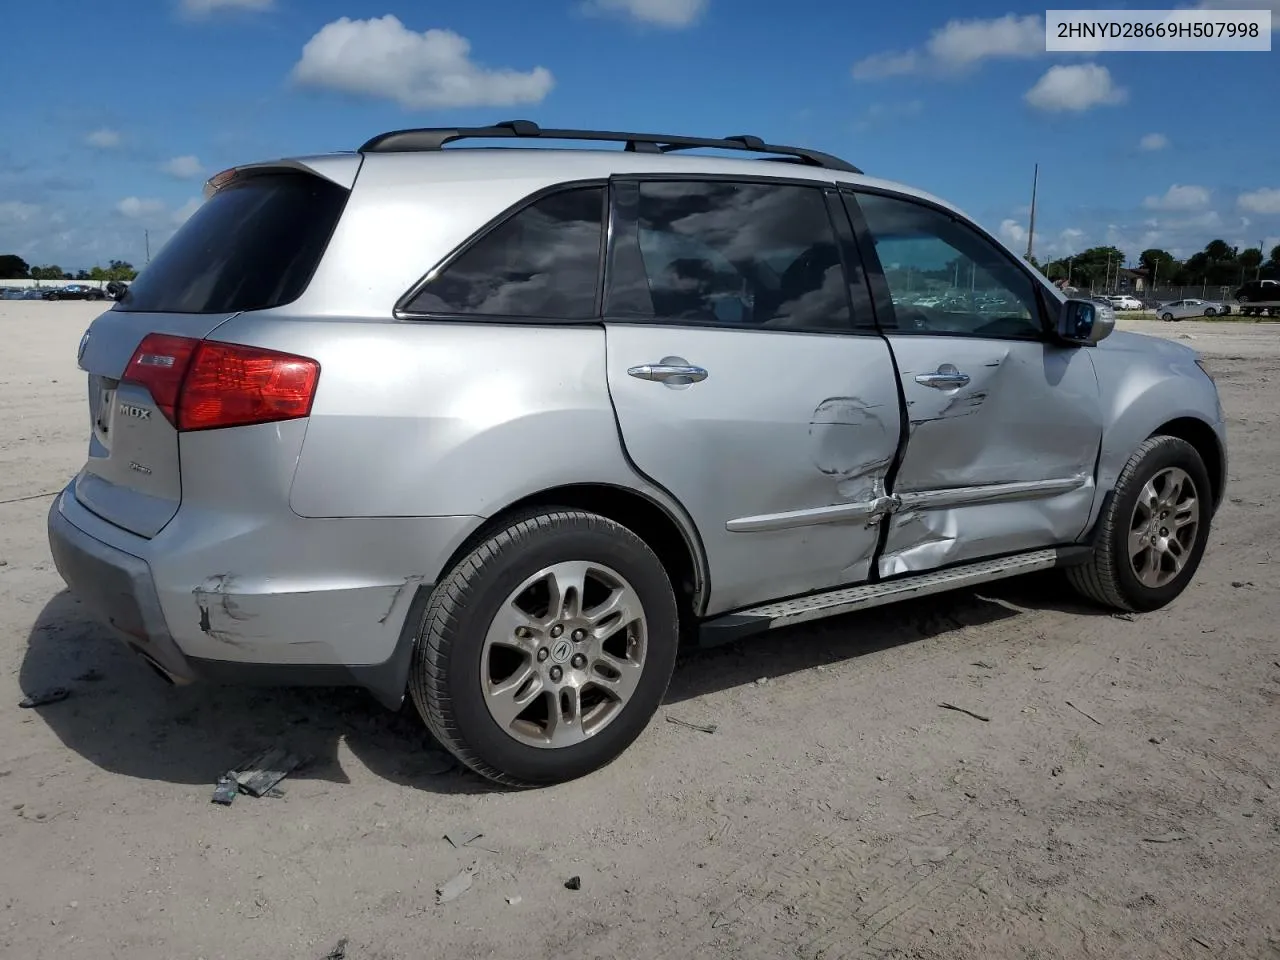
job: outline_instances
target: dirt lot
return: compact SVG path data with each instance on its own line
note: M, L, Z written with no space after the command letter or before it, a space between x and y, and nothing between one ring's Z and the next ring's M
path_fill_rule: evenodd
M1129 327L1188 341L1212 360L1232 423L1231 487L1197 583L1172 608L1133 620L1084 609L1051 578L1029 579L848 618L686 658L662 715L719 727L711 735L658 719L619 763L587 780L541 792L506 794L444 764L409 712L390 716L359 692L169 689L81 612L52 568L43 531L51 496L82 463L87 423L74 349L95 305L3 302L0 309L0 647L0 905L0 956L33 960L100 958L322 958L347 937L346 958L817 958L1280 957L1280 600L1269 563L1280 536L1280 510L1266 489L1280 456L1273 377L1280 377L1280 325L1126 322ZM313 755L312 765L284 782L286 797L210 804L213 780L247 754L279 742ZM35 711L17 708L22 692L61 683L74 689L70 700ZM435 888L475 862L474 884L457 901L437 906ZM471 827L485 836L457 850L442 835ZM989 723L936 706L946 700L990 717Z

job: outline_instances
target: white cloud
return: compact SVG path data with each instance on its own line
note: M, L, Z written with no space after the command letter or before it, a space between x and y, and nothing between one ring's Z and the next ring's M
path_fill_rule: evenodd
M1145 135L1140 139L1139 144L1140 149L1147 151L1159 151L1168 148L1170 144L1169 138L1165 134L1159 133L1150 133Z
M193 179L198 177L202 174L204 169L198 158L192 155L175 156L161 165L162 171L177 179Z
M853 68L854 79L876 79L913 73L930 69L951 73L972 66L986 59L1030 59L1045 54L1044 19L1037 15L1020 16L1008 14L1002 17L991 19L952 20L934 31L921 49L875 54L858 61Z
M1144 199L1143 206L1148 209L1167 211L1194 211L1208 206L1211 194L1207 188L1195 185L1183 185L1173 184L1162 196L1149 196Z
M1004 242L1015 249L1025 246L1028 236L1027 228L1017 221L1007 217L1001 223L997 233Z
M861 120L854 125L856 129L865 131L884 121L892 121L919 115L923 111L924 103L920 98L907 101L880 103L874 103L868 106Z
M25 223L34 219L40 212L41 208L37 205L19 201L0 202L0 223L7 224Z
M204 16L219 10L227 9L257 11L264 11L270 9L274 6L274 0L181 0L181 7L186 13L197 16Z
M501 106L541 102L555 85L551 72L540 65L527 72L486 68L470 60L470 41L450 30L430 29L420 34L408 29L392 14L377 19L355 20L345 17L327 24L309 40L291 74L296 82L304 85L393 100L408 109L456 107Z
M1068 66L1059 65L1050 68L1024 96L1026 102L1037 109L1053 112L1081 112L1096 106L1115 105L1126 102L1128 91L1115 85L1108 69L1097 64L1088 63Z
M1237 205L1241 210L1258 215L1275 215L1280 214L1280 188L1261 188L1255 191L1240 194L1237 200Z
M683 28L691 25L701 17L708 8L710 0L586 0L584 6L588 11L621 14L635 21L670 28Z
M85 139L89 145L99 149L113 149L119 147L123 140L122 136L118 131L107 128L101 128L88 134Z
M181 226L188 219L199 209L203 202L201 198L193 198L181 207L173 211L171 219L175 226Z
M131 219L144 219L154 217L163 214L167 208L162 200L130 196L118 202L115 209L122 215Z

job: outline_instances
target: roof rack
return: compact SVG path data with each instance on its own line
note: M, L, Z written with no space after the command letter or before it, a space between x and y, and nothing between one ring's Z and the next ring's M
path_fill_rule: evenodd
M858 174L863 172L846 161L825 153L804 148L770 144L755 136L741 135L717 139L671 135L571 129L544 129L531 120L504 121L487 127L418 128L387 132L374 137L360 147L361 153L427 152L440 150L448 143L466 139L504 139L508 138L612 142L624 142L626 152L662 153L701 148L710 148L772 154L812 166Z

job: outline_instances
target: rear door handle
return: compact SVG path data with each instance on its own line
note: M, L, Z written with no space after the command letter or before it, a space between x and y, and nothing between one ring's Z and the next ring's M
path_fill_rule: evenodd
M630 367L626 372L631 376L639 379L666 383L672 385L680 385L700 382L708 378L708 371L702 367L690 364L678 357L665 357L661 362Z
M952 389L966 386L970 381L970 376L960 372L953 364L942 364L935 373L920 374L914 378L917 383L937 389Z

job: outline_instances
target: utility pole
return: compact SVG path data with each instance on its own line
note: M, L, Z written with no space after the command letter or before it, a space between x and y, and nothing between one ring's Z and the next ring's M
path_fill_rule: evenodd
M149 230L144 230L145 248L146 258L144 263L149 264L150 258Z
M1034 171L1032 196L1029 215L1028 241L1026 257L1030 262L1033 256L1036 206L1038 186L1038 163L1036 163Z

